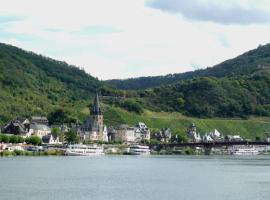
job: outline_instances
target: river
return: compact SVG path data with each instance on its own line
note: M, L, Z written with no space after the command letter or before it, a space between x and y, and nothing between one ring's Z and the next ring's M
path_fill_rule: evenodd
M221 156L151 156L147 157L133 156L111 156L89 157L12 157L0 158L0 199L5 200L113 200L198 200L269 200L270 176L270 157L266 156L243 157Z

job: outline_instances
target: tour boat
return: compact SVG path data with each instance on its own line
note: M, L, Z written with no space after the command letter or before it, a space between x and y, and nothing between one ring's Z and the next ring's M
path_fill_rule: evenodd
M132 155L150 155L150 151L149 146L143 145L131 145L129 148L129 154Z
M258 155L259 153L259 151L253 147L251 148L239 148L235 149L231 152L233 156L234 155Z
M104 151L103 146L99 146L94 144L92 145L85 145L79 144L75 144L73 145L69 145L67 149L66 150L65 154L68 156L86 156L99 155L103 155L104 153Z

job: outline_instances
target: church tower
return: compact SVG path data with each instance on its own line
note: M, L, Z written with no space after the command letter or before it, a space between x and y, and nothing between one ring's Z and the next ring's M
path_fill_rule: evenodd
M103 113L100 106L99 97L97 93L94 99L92 108L90 108L90 114L91 112L92 119L96 128L97 128L97 132L99 140L102 140L103 136L103 131L104 127L103 122Z

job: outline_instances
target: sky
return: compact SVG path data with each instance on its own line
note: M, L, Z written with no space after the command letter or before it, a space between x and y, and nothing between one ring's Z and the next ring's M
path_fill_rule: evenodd
M88 73L102 80L133 77L162 75L185 72L209 67L270 42L270 0L264 0L138 0L22 0L0 0L0 42L6 43L56 59L61 60L85 69Z

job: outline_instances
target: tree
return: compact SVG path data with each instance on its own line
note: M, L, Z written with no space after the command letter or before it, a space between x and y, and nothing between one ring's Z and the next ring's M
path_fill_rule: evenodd
M25 140L22 136L18 136L18 143L24 143L25 141Z
M48 120L50 124L62 124L69 121L68 113L62 109L60 109L62 108L58 109L52 112L48 115Z
M18 143L18 136L14 135L13 135L11 136L10 137L10 141L8 142L15 144L13 143Z
M36 136L31 136L27 138L26 139L26 143L34 145L41 145L42 143L42 139L40 137Z
M127 111L134 112L139 113L137 114L142 114L144 110L143 109L143 108L140 103L139 103L133 99L127 99L129 100L124 100L119 103L119 106L127 110Z
M72 130L68 132L65 134L65 139L67 143L78 143L79 139L79 138L76 132Z
M53 127L51 131L52 135L55 137L59 136L58 137L61 135L60 134L60 129L57 127Z
M0 141L5 143L9 143L10 139L10 137L6 135L2 134L0 136Z

